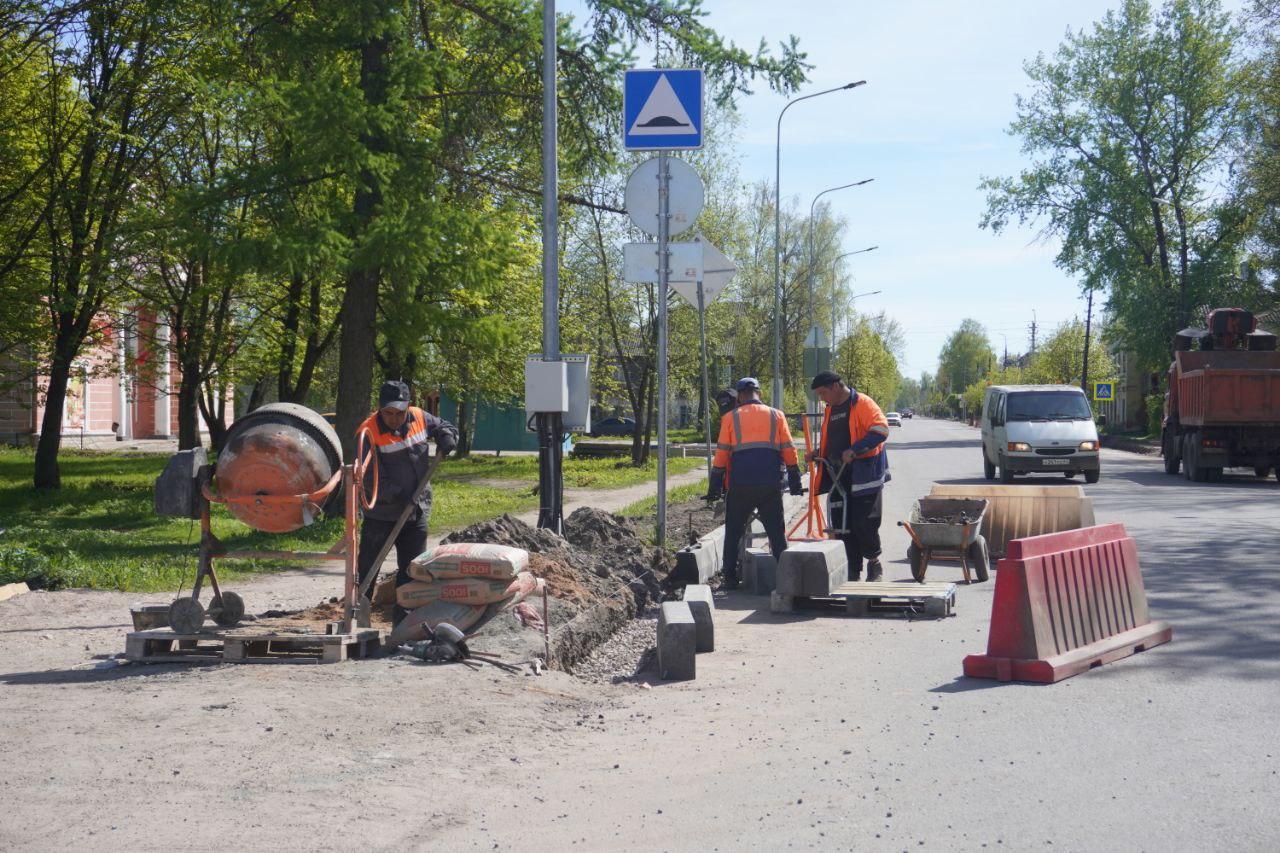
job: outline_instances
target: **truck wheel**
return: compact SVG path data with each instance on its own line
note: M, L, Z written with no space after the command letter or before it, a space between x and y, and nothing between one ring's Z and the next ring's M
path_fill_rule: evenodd
M1264 479L1272 472L1269 466L1255 466L1254 471L1257 478Z
M1007 458L1004 458L999 466L999 478L1002 484L1010 484L1014 482L1014 474L1008 465Z
M983 468L984 478L987 480L994 480L996 476L996 466L988 459L984 448L983 455Z
M1176 439L1172 439L1167 433L1162 440L1162 450L1164 469L1167 474L1177 475L1181 466L1181 457L1177 444Z
M1221 467L1209 467L1202 469L1206 475L1205 479L1209 482L1221 482L1224 478L1224 473L1225 469Z
M1087 484L1096 484L1100 478L1100 471L1085 471L1085 479Z
M966 558L968 563L974 571L978 582L985 582L989 580L989 552L986 540L980 535L967 547Z

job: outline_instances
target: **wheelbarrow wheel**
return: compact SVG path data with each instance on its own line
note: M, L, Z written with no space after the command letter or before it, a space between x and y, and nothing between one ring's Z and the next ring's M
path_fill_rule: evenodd
M921 549L911 542L907 549L907 558L913 579L920 583L924 582L927 567L925 557Z
M989 578L989 552L986 540L980 535L968 546L966 555L968 563L975 573L978 582L986 582Z

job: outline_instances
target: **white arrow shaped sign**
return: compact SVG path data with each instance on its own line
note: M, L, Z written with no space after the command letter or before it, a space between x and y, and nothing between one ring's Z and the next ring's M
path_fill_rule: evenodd
M702 249L702 284L704 307L714 301L723 291L736 273L736 265L699 233L697 240ZM671 287L693 306L698 308L697 281L678 281L673 279L670 283Z

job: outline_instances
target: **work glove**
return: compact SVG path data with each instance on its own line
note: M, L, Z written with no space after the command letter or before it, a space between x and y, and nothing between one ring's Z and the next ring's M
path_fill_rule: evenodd
M724 492L724 471L713 469L710 475L707 494L702 498L709 502L719 501L723 496Z
M457 448L457 437L449 432L441 432L436 439L436 444L437 454L442 457L448 456Z
M802 495L804 492L801 480L801 472L798 466L789 466L787 469L787 481L789 493L794 496Z

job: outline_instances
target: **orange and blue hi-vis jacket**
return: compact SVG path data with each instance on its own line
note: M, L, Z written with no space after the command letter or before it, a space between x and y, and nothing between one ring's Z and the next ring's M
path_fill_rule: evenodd
M850 448L854 453L854 459L846 469L842 479L849 493L871 492L882 487L887 480L888 464L884 444L889 435L888 422L880 407L869 396L852 391L852 401L848 411L847 424L837 422L832 429L848 429ZM819 449L819 456L828 456L828 433L834 407L829 405L824 412ZM830 484L824 483L819 486L820 492L828 489Z
M442 433L449 433L456 444L458 430L450 423L414 406L409 406L406 421L399 430L392 431L385 428L377 411L370 415L358 429L369 429L372 443L376 450L379 480L377 502L363 514L369 518L387 521L397 520L431 462L429 439L438 442ZM417 501L423 512L429 517L432 501L432 490L429 485ZM366 487L372 487L372 471L366 474Z
M713 461L712 478L723 477L727 471L733 485L780 485L783 466L791 467L798 466L798 459L785 414L756 400L738 406L722 417L717 449Z

